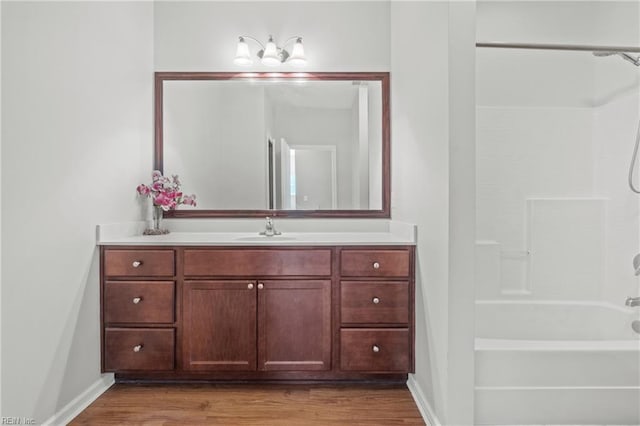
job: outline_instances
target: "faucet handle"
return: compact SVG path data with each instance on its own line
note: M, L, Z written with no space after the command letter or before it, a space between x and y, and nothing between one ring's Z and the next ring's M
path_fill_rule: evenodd
M631 307L640 306L640 297L627 297L626 301L625 302L625 306Z

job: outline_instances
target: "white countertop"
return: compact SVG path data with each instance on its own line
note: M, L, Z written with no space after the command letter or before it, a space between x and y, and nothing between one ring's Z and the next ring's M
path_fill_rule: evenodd
M185 232L177 231L163 235L151 236L141 235L145 225L138 222L122 224L99 225L97 231L97 244L107 246L111 245L124 246L167 246L171 245L184 246L273 246L305 246L366 245L416 245L415 225L390 221L388 225L381 230L379 225L371 231L361 230L354 232L287 232L283 231L281 235L271 237L261 236L256 232Z

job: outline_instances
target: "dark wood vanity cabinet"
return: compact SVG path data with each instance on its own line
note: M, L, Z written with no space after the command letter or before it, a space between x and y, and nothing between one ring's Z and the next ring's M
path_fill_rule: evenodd
M104 371L172 371L175 363L175 251L171 249L155 250L110 249L102 251L101 262L102 278L101 304L102 326L102 362Z
M115 372L118 380L404 380L413 367L414 248L410 246L364 247L113 247L101 248L102 371Z
M233 281L185 281L183 289L183 370L188 371L292 371L325 370L330 369L331 343L331 280L272 280L250 281Z
M340 305L341 309L340 350L340 365L342 370L355 371L406 372L412 368L413 318L413 302L410 272L412 268L412 253L408 250L381 250L343 249L341 253Z

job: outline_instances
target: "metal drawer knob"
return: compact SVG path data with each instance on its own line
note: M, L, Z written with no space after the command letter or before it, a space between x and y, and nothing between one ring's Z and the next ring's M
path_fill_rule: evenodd
M248 289L250 290L254 288L254 284L253 283L249 283L247 286Z
M133 304L137 304L141 302L142 301L142 297L134 297L132 300Z
M258 283L258 289L262 289L264 288L264 284L262 283Z
M144 345L141 344L134 346L133 349L134 352L140 352L142 350L143 346Z
M134 261L132 264L133 267L136 268L137 268L142 265L142 261Z
M380 263L378 262L374 262L373 264L373 268L375 269L379 269L380 267Z
M374 345L372 346L372 350L375 354L376 353L380 352L380 347L378 345Z
M374 297L372 300L372 301L374 304L378 304L380 303L380 299L378 297Z

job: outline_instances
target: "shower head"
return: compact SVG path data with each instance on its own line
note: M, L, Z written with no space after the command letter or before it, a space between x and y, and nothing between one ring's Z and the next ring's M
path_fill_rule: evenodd
M591 53L595 56L600 57L604 57L609 56L618 55L624 59L625 60L637 66L640 66L640 58L638 57L634 57L628 54L623 52L609 51L594 51Z
M640 275L640 254L637 254L633 259L633 266L635 271L635 275L637 276Z

